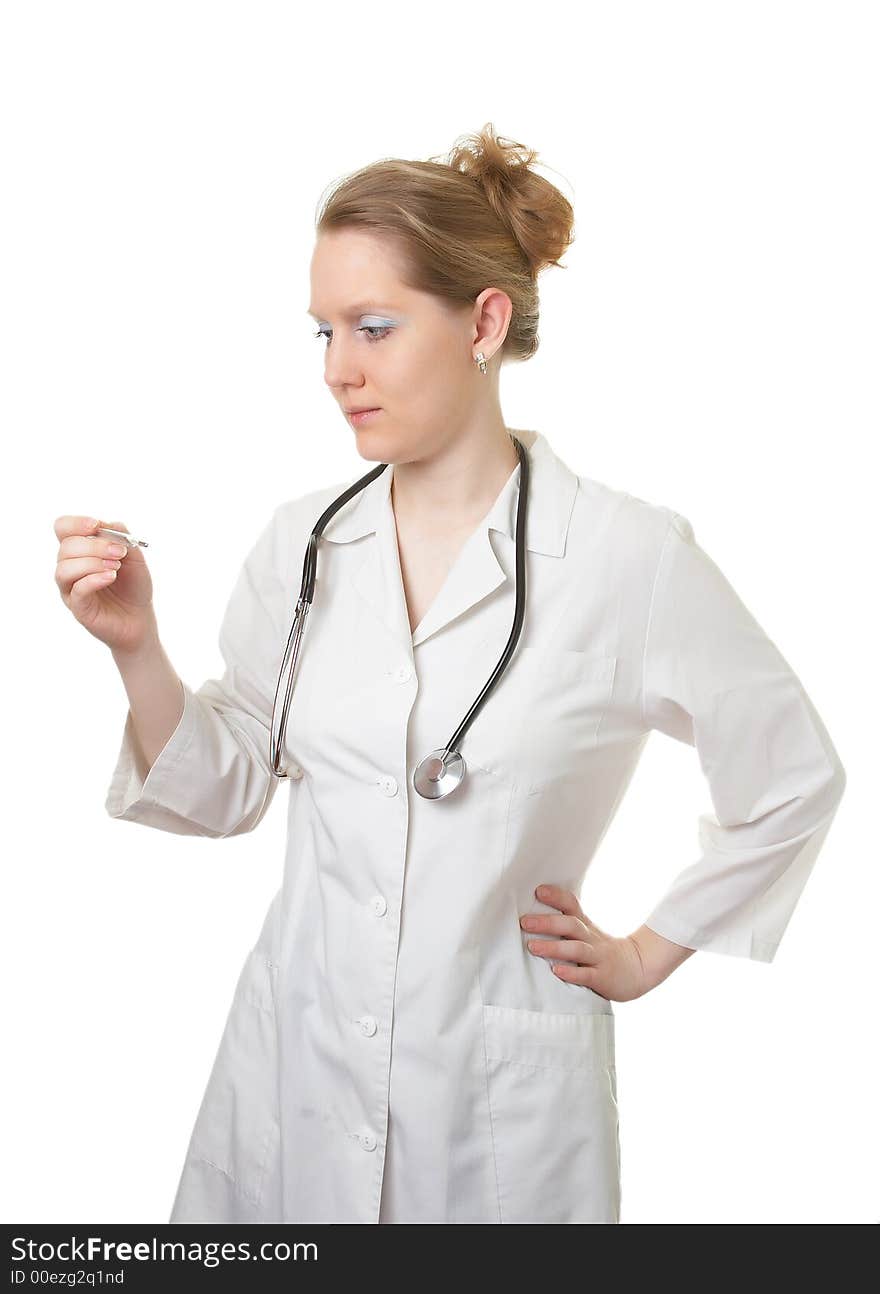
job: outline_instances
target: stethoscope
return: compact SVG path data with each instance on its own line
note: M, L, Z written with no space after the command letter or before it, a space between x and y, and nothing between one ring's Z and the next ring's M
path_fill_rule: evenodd
M516 448L520 464L519 494L516 519L515 610L510 634L504 651L486 683L444 748L434 750L419 762L413 773L413 786L424 798L434 800L444 797L459 787L466 773L466 765L458 746L509 662L521 632L524 617L526 590L525 527L529 479L529 461L527 451L516 437L508 433ZM300 593L280 670L274 698L270 739L270 765L274 776L285 779L288 775L280 766L292 690L306 621L313 600L316 574L318 541L327 523L343 505L384 472L389 464L381 463L347 489L324 511L311 532L305 555ZM286 689L279 730L276 738L276 715L278 695L292 652L293 658Z

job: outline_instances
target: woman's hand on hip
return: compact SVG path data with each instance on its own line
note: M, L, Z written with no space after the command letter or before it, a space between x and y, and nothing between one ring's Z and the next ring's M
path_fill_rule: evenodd
M642 996L652 987L637 943L630 937L615 937L603 931L585 915L575 894L556 885L541 885L536 888L536 897L541 903L558 909L558 913L528 913L521 916L520 927L529 937L527 946L532 955L546 958L559 979L574 985L588 988L609 1000L628 1001Z

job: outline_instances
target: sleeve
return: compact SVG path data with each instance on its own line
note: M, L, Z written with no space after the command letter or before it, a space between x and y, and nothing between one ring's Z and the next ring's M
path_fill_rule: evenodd
M281 504L254 545L241 568L220 626L219 643L226 670L221 678L207 680L195 692L181 679L184 708L177 726L146 775L134 735L130 709L126 719L121 747L105 804L108 815L172 833L220 838L252 831L265 816L279 783L271 770L269 747L273 699L289 626L285 623L295 607L287 587L287 555L281 532Z
M845 771L822 721L791 668L755 620L717 566L695 541L693 528L686 518L674 512L664 540L654 580L643 659L642 707L645 726L696 747L715 811L698 817L699 858L678 875L644 923L655 932L686 947L771 962L824 841L845 789Z

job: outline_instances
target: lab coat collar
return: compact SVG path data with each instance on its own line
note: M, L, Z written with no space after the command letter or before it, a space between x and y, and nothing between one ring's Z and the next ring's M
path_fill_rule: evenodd
M538 431L511 429L528 451L531 469L526 532L526 542L528 550L556 557L564 556L567 533L577 487L577 476L553 452L545 437ZM394 466L391 462L379 476L339 510L326 526L322 537L336 543L346 543L376 532L382 515L389 507ZM517 465L480 527L497 530L514 541L520 470Z
M365 546L364 560L354 566L350 574L354 586L398 646L412 659L412 650L482 600L515 574L515 525L519 488L520 466L516 466L483 521L466 542L439 593L416 629L412 632L405 598L391 494L394 464L389 464L383 472L328 521L322 537L334 543L347 543L374 533L379 541ZM528 451L531 471L526 519L526 548L551 557L563 557L579 478L555 455L540 432L513 430ZM511 550L505 566L500 562L489 535L492 530L505 535Z

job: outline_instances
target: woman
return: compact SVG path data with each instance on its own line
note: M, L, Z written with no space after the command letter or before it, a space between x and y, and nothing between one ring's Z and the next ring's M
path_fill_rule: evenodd
M388 465L329 518L319 542L315 602L297 672L282 755L288 778L288 846L282 885L243 969L186 1156L171 1221L268 1222L619 1222L620 1186L613 1005L646 994L698 948L770 962L843 794L845 772L820 719L792 671L696 540L686 517L571 472L540 433L508 430L498 401L501 363L526 359L537 350L537 274L570 244L573 212L561 192L530 168L535 157L486 126L440 162L381 161L347 178L328 196L317 222L309 308L326 349L325 378L365 461ZM57 580L71 613L112 650L131 704L106 806L111 816L182 834L226 838L258 827L279 785L269 758L273 700L309 537L318 519L354 478L281 503L242 567L219 634L226 672L194 692L178 678L159 641L148 569L138 547L116 560L88 518L60 517ZM633 934L613 937L580 908L578 893L653 728L697 747L717 815L700 818L702 850ZM451 795L429 800L413 788L414 768L449 738L494 669L515 623L517 516L525 498L525 614L512 658L460 744L466 773Z

